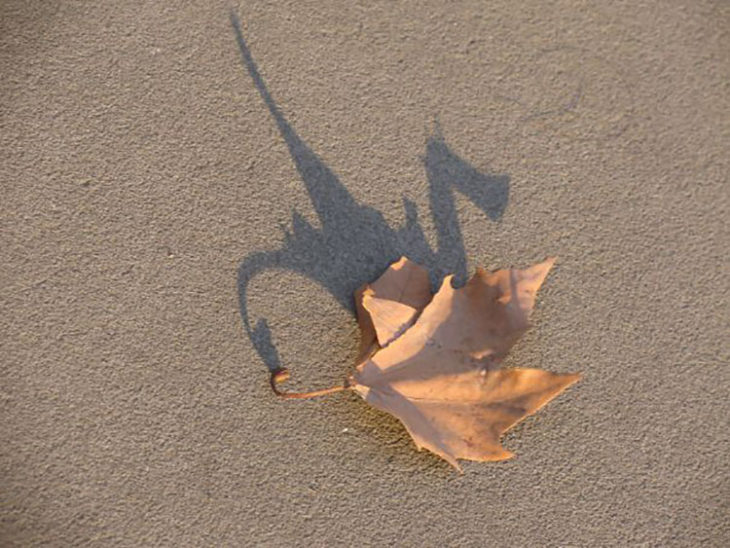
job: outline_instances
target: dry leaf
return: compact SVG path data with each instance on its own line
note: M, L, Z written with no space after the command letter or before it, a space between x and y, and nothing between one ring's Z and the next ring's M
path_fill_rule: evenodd
M354 390L370 404L399 418L419 448L429 449L460 470L457 459L495 461L509 458L513 455L501 446L500 437L506 430L547 403L581 376L574 374L561 375L535 369L499 369L499 363L529 325L528 319L534 305L536 294L554 261L550 259L525 270L501 270L491 273L480 268L464 287L455 289L450 275L432 299L426 270L405 258L391 266L376 282L360 289L356 294L357 313L362 332L361 361L345 386L299 395L279 393L286 397L305 397L349 388Z
M399 261L393 263L379 279L371 284L367 284L355 292L355 298L358 321L361 329L361 340L358 363L389 343L409 327L432 298L428 273L424 268L403 256Z

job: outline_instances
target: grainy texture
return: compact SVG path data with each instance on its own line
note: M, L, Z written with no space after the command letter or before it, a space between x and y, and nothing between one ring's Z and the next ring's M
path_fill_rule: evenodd
M658 2L440 2L246 1L235 4L247 46L238 41L225 2L52 2L4 0L0 6L0 133L1 161L0 324L0 539L3 545L210 545L597 546L720 546L728 544L728 391L729 91L729 3L694 0ZM504 445L519 457L503 464L465 463L462 477L435 456L417 452L399 423L347 394L302 403L277 401L268 391L266 363L290 365L296 380L322 386L342 379L357 351L357 330L348 295L403 252L437 273L530 264L555 254L560 260L541 290L533 328L514 350L508 364L560 372L583 371L584 380L507 436ZM268 107L243 61L248 46L270 94Z

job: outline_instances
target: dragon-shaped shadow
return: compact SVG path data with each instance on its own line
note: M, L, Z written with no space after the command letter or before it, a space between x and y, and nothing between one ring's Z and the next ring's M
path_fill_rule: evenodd
M258 70L242 32L240 20L231 12L231 20L244 65L277 125L321 223L321 228L315 228L294 210L291 233L287 231L283 248L252 253L243 259L238 269L238 286L241 314L245 329L256 350L271 372L281 366L266 319L262 318L252 325L247 304L247 290L250 282L259 273L272 268L288 270L305 276L318 283L331 293L343 307L354 311L353 292L364 283L371 281L402 254L429 268L437 280L447 273L455 273L457 280L464 279L467 271L466 256L455 205L454 190L464 194L494 222L500 219L507 205L510 179L507 175L483 174L450 150L446 144L437 125L433 135L427 140L424 160L429 188L429 201L437 236L437 247L434 251L428 243L418 221L416 204L405 198L406 224L398 229L392 229L379 211L357 202L330 169L302 140L288 122L275 102Z

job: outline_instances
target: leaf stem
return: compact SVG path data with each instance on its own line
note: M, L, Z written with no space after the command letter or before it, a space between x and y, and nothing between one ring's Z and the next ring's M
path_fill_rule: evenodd
M279 390L277 384L284 382L289 378L289 371L284 368L280 368L271 372L270 379L270 385L273 392L279 397L283 399L306 399L313 398L350 389L349 381L345 381L343 385L305 392L287 392Z

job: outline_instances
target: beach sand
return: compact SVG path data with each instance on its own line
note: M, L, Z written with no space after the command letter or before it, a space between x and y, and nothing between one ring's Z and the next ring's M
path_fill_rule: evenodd
M722 546L730 542L728 527L728 373L729 109L728 3L701 1L649 3L464 1L342 3L337 1L96 3L5 0L0 8L0 178L0 346L2 413L0 424L0 543L6 546L336 546ZM352 368L359 340L350 293L403 254L429 267L435 285L450 271L461 280L477 267L527 266L553 255L559 260L540 292L533 326L505 364L584 374L582 380L506 436L503 444L517 456L504 463L463 462L463 476L432 454L417 451L401 424L347 392L307 402L278 401L269 390L267 367L289 366L294 388L323 387L339 382Z

